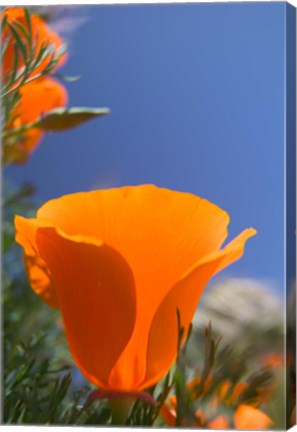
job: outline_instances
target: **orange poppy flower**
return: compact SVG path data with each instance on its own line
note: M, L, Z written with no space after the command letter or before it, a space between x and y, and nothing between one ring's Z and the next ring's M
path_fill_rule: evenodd
M66 106L68 102L68 97L67 92L63 85L53 78L43 77L25 85L20 88L20 100L11 116L13 120L7 127L6 130L15 129L36 122L43 114L56 108ZM6 146L4 146L4 159L6 162L21 163L25 162L28 156L37 146L44 134L43 129L33 128L19 135L12 136Z
M203 426L212 429L230 429L232 426L230 419L227 415L219 413L221 406L231 407L234 406L234 412L232 420L234 424L234 428L240 430L261 430L268 429L272 424L272 420L263 412L256 407L261 403L260 398L254 405L243 404L237 405L238 397L247 389L248 385L242 381L235 384L230 394L231 381L223 381L216 389L214 394L205 407L205 402L203 410L199 407L194 414L198 421L191 426L199 427ZM161 414L165 422L170 426L175 427L177 415L176 412L176 397L172 396L168 402L161 407ZM195 388L200 382L200 376L190 381L187 385L188 389L193 392L191 393L192 400L200 400L203 402L205 391L197 398L195 392ZM207 391L213 379L209 378L203 390ZM183 426L190 426L185 423Z
M233 419L234 425L234 429L239 430L266 430L272 426L272 421L269 416L259 409L249 405L245 404L240 404L235 410ZM221 415L207 424L210 429L230 429L231 425L229 421L227 416Z
M16 215L16 240L24 249L28 276L33 290L50 305L61 310L69 346L75 361L88 380L100 388L124 392L142 391L159 381L171 367L176 358L177 336L177 308L181 318L181 325L187 328L191 321L202 293L210 278L242 256L247 239L257 232L251 228L245 230L229 244L221 248L227 236L228 214L208 201L188 193L177 192L148 185L70 194L48 202L39 209L35 219L26 219Z
M35 48L33 54L33 58L36 58L42 46L46 45L52 47L53 53L57 53L62 47L64 43L60 36L50 28L42 18L34 14L29 15L31 19L32 39ZM2 72L3 82L7 82L13 70L15 58L15 52L14 48L15 44L15 39L9 27L6 25L2 31L2 44L4 45L8 42L2 61ZM7 22L12 25L17 21L28 32L28 26L25 14L25 9L20 7L6 7L1 15L1 20L2 22L5 16L7 17ZM49 53L34 70L29 77L35 76L41 73L49 64L51 59L52 53ZM22 32L16 27L16 29L26 49L27 56L29 54L29 44ZM24 59L20 53L18 60L17 69L19 73L25 66ZM62 66L67 58L66 52L60 58L54 69Z
M262 362L264 368L273 369L280 368L285 366L285 360L284 355L283 353L275 352L265 354L261 359L261 363Z

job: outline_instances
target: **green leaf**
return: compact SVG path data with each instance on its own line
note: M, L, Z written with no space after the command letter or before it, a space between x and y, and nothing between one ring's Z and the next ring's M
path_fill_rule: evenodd
M72 108L68 109L62 108L58 108L49 112L42 117L35 126L44 130L57 131L62 131L68 129L73 128L83 123L92 119L106 115L111 111L107 108Z
M47 45L43 43L40 48L40 49L35 57L33 64L33 69L40 65L40 64L49 53L47 52ZM45 53L46 51L46 54L43 53Z
M5 27L7 24L7 15L4 15L4 17L1 24L2 34L4 31Z
M17 46L21 52L25 62L27 61L27 56L26 47L23 42L22 39L16 29L9 23L6 24L8 25L17 45Z
M32 43L32 34L31 17L30 12L28 8L24 8L26 21L28 32L31 43Z
M72 76L64 75L58 72L55 73L51 75L65 82L73 82L78 81L81 77L80 75L76 76Z
M9 84L11 84L15 82L15 79L17 75L19 60L18 56L18 52L17 45L14 45L14 58L13 69L12 74L9 81Z
M14 21L14 24L23 35L29 44L30 44L30 35L23 25L18 21Z
M2 40L1 54L1 58L4 58L5 53L11 40L11 36L7 36L9 37L6 37L6 39Z

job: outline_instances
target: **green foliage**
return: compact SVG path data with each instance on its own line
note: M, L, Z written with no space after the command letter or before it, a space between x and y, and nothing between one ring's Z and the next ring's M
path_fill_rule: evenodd
M35 357L36 353L46 341L45 334L39 337L31 338L28 344L21 343L16 347L15 356L6 364L4 376L4 385L5 391L3 409L3 421L7 424L38 424L42 425L65 424L77 425L82 424L104 424L110 416L110 411L106 403L101 403L100 407L88 402L86 397L91 388L86 386L75 393L71 391L71 373L68 371L69 367L64 367L53 371L50 358L37 361Z
M9 45L13 41L14 51L14 58L12 70L5 74L1 88L1 95L2 109L1 118L2 130L3 162L6 164L14 161L14 157L18 160L26 160L27 152L20 144L26 140L26 133L32 129L39 128L45 131L53 131L58 132L75 127L89 120L109 114L109 108L58 108L46 113L31 123L21 124L15 127L14 123L16 119L14 112L21 100L20 89L24 86L42 77L53 75L60 76L54 70L67 50L67 45L63 44L57 49L52 44L43 42L39 44L38 34L34 39L32 35L32 23L29 8L25 8L26 26L17 21L10 24L5 16L2 22L2 34L8 29L8 36L4 38L1 50L2 60ZM69 77L61 75L62 80L70 82L75 81L80 77Z
M2 22L2 35L7 28L8 30L8 36L2 41L1 52L1 58L3 59L9 44L13 43L14 51L14 58L12 70L7 73L2 77L1 94L1 120L3 155L3 161L7 164L6 155L6 147L13 146L24 139L23 133L33 126L23 128L19 131L11 128L16 118L13 113L21 99L20 91L21 87L39 78L47 75L51 73L66 51L67 47L64 45L58 50L54 50L50 44L41 44L38 48L38 34L34 41L32 37L31 18L29 9L25 7L26 29L22 24L16 21L10 24L5 16ZM39 66L46 60L46 66L38 71ZM7 130L9 132L6 136Z
M34 41L32 37L31 19L29 9L25 7L27 29L18 22L8 23L6 18L2 21L2 32L4 32L6 26L10 29L9 36L13 38L15 48L14 63L13 69L8 76L4 76L4 83L1 88L1 98L6 104L6 99L13 95L24 85L50 73L55 67L67 50L66 44L62 46L59 50L54 50L50 44L47 45L43 44L38 48L38 34ZM5 41L1 51L2 59L9 43L10 42L8 37ZM46 58L47 60L47 65L42 70L38 72L37 69ZM19 68L19 60L22 59L24 64L24 68Z
M148 393L153 396L156 402L155 405L150 404L140 399L136 400L128 417L127 416L126 426L143 426L162 425L162 420L160 417L160 411L162 407L169 395L173 388L174 384L173 371L169 371L165 378L161 382L149 389L148 388Z

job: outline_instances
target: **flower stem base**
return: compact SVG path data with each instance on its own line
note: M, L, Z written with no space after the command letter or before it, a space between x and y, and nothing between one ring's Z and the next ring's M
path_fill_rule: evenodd
M125 425L130 409L135 399L133 398L125 398L121 399L114 399L109 401L109 406L110 404L112 418L111 419L111 424L120 426L121 425Z

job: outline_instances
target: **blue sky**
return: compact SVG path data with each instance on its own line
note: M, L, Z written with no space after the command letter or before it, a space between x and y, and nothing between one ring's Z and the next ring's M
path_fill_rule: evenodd
M16 182L31 181L37 186L39 203L69 193L103 187L150 183L203 196L226 210L231 216L230 239L247 227L252 226L258 230L258 235L249 241L244 258L225 271L223 275L269 279L282 290L283 277L284 125L284 55L285 3L249 3L146 5L131 6L85 6L75 12L86 16L87 21L70 36L70 59L61 72L65 74L82 76L78 82L67 83L71 106L108 106L112 110L109 116L64 133L48 135L26 165L7 169L5 174Z

